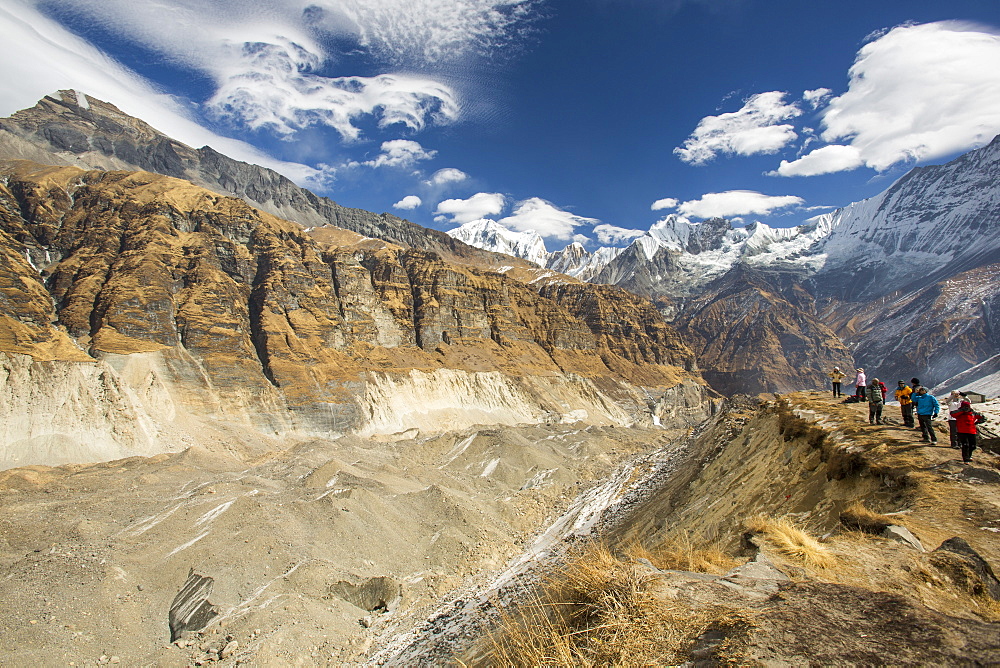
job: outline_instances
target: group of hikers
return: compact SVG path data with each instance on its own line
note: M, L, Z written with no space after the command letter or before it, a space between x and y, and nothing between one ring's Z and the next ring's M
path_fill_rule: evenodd
M899 403L904 427L920 429L923 441L936 444L937 439L932 422L939 415L942 403L921 384L918 378L912 378L909 385L900 379L894 397ZM970 463L973 452L977 446L977 424L985 419L973 410L966 393L953 389L948 400L950 442L952 447L961 450L963 462ZM857 368L854 382L855 394L847 401L869 402L869 424L886 424L882 415L888 392L887 386L877 378L868 379L863 368ZM834 398L842 396L841 390L842 380L848 376L837 367L829 375L832 381Z

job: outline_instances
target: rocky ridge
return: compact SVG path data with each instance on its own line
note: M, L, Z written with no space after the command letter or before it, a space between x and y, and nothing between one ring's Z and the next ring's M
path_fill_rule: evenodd
M254 207L306 227L332 227L351 230L368 237L383 239L404 247L423 248L455 261L470 256L478 263L498 262L510 264L510 258L480 251L438 231L425 228L387 213L378 214L360 209L344 207L327 198L318 196L273 170L232 159L208 146L195 149L165 135L141 120L125 114L112 104L73 90L62 90L39 101L34 107L20 111L0 121L0 145L4 157L52 165L72 165L87 169L147 171L186 180L218 194L238 197Z

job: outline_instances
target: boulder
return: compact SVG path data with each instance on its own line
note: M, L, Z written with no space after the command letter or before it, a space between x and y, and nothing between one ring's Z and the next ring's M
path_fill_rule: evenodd
M212 591L214 584L213 578L197 574L192 567L183 586L173 600L169 610L169 625L171 633L171 642L178 640L185 631L199 631L205 628L218 616L220 612L218 607L209 602L208 598Z
M957 585L974 595L987 595L995 600L1000 600L1000 583L989 563L984 559L961 537L954 537L945 541L930 554L930 564L949 575Z

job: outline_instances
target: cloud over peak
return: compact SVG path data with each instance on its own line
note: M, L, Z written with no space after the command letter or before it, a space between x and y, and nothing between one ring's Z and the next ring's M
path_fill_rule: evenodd
M866 166L882 172L897 163L917 162L944 156L984 144L1000 132L1000 36L992 29L951 21L898 26L863 46L850 70L850 82L847 92L831 100L823 113L823 139L829 142L848 141Z
M518 203L510 216L497 221L507 228L523 232L532 230L541 236L563 240L571 240L574 235L574 228L583 225L593 225L601 221L595 219L578 216L561 209L538 197L532 197Z
M785 103L786 92L772 91L751 96L740 110L715 116L709 116L702 119L682 147L675 148L674 152L683 161L690 164L701 165L707 163L720 153L725 154L749 155L776 152L796 139L797 135L792 125L781 122L800 116L803 111L794 103Z
M777 210L803 204L804 200L800 197L791 195L779 196L771 196L748 190L732 190L718 193L708 193L696 200L685 201L678 206L678 210L681 215L699 218L728 217L750 215L768 215Z

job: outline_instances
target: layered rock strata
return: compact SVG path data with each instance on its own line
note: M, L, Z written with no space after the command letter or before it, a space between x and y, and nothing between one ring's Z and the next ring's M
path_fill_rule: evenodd
M0 196L0 276L4 297L0 305L0 349L18 366L26 363L15 356L100 368L100 372L78 372L80 397L98 392L102 376L128 385L136 423L142 414L159 423L164 413L249 423L264 433L391 433L409 429L438 430L478 423L512 423L575 419L604 424L633 424L666 416L692 423L705 417L708 402L691 354L648 302L611 288L577 285L536 289L502 274L446 262L432 252L401 247L341 231L337 244L318 242L299 226L175 178L145 172L93 171L16 161L4 164ZM5 391L13 397L26 391L36 370L8 377Z

